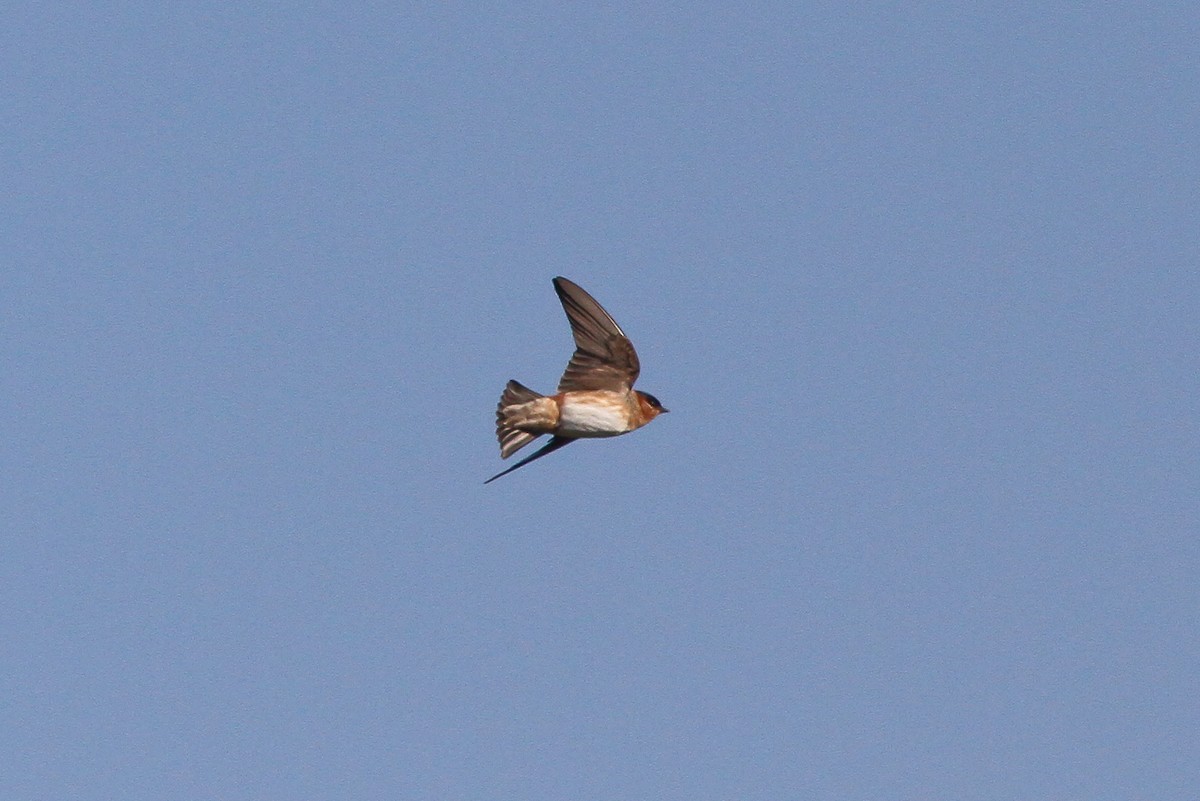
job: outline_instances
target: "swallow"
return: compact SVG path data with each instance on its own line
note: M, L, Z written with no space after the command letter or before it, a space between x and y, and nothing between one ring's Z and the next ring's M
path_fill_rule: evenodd
M632 388L640 372L640 363L632 343L615 321L594 298L577 285L563 277L555 277L553 284L570 324L576 347L554 395L542 395L513 380L508 381L499 401L496 414L496 432L500 447L501 457L505 459L542 435L551 434L551 439L534 453L484 482L488 483L580 439L618 436L642 427L667 410L653 395Z

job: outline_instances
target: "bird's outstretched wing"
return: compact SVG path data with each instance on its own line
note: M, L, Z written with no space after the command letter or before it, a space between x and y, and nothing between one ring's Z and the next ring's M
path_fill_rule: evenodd
M525 465L567 445L574 441L574 438L559 437L555 435L548 443L538 450L510 467L486 480L483 484L486 484L512 472Z
M559 383L558 391L601 390L628 391L636 380L640 371L640 364L633 345L613 319L594 298L576 284L562 277L556 277L553 282L572 329L573 336L577 347Z

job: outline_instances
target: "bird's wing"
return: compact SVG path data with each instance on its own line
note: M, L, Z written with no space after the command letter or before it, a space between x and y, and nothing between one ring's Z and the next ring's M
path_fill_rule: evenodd
M572 438L561 437L555 436L541 448L529 456L523 459L512 466L486 480L483 484L486 484L512 472L525 465L567 445L575 440Z
M553 282L572 329L573 336L577 347L559 383L558 391L599 390L628 391L636 380L640 371L640 364L633 345L613 319L594 298L576 284L562 277L556 277Z

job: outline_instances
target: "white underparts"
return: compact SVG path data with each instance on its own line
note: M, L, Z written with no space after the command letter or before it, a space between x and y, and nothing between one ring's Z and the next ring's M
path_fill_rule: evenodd
M575 401L568 396L564 401L561 408L559 423L556 433L561 436L572 437L601 437L614 436L627 432L630 428L626 418L625 407L619 403L601 403Z

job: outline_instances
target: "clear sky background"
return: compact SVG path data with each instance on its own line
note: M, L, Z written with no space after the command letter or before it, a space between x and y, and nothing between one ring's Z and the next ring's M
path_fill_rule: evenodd
M535 800L1044 799L1194 801L1200 779L1200 11L1194 2L969 4L281 4L92 2L14 6L0 29L1 526L0 797L7 799L508 799ZM568 327L549 280L561 273L590 290L632 336L642 359L641 386L672 412L626 438L577 444L485 487L500 467L492 415L506 379L551 391L572 350Z

